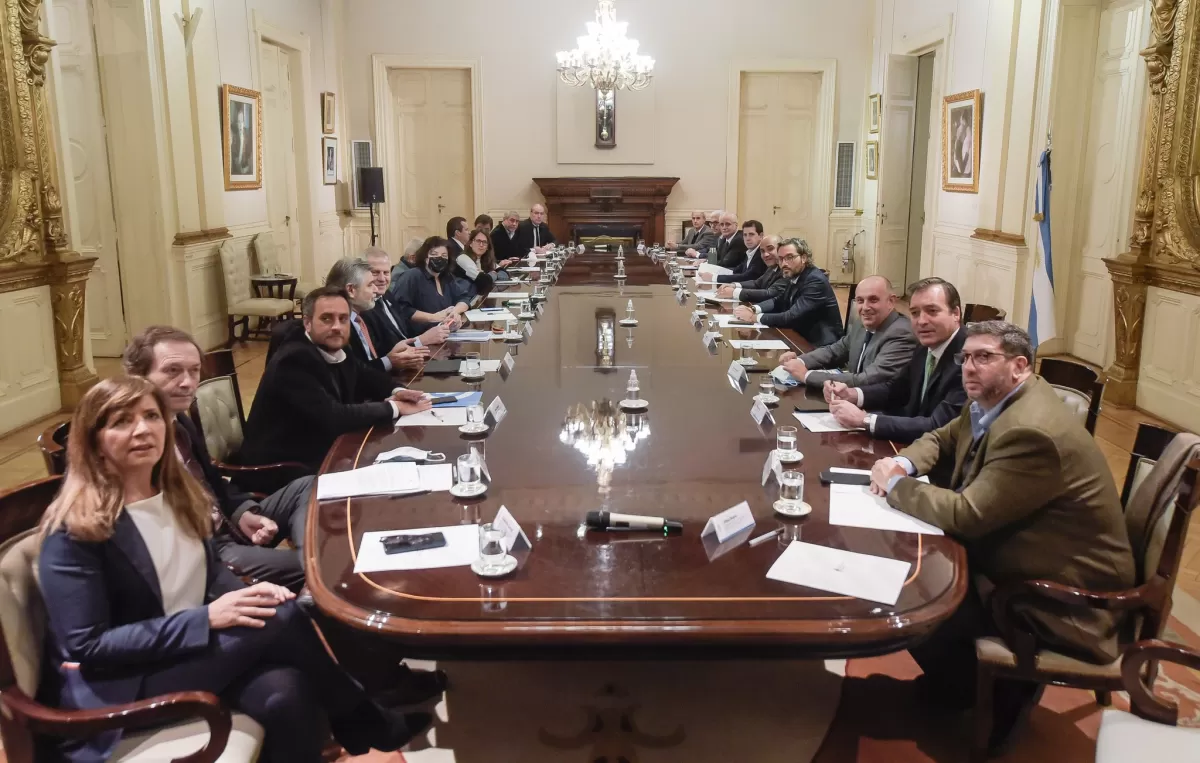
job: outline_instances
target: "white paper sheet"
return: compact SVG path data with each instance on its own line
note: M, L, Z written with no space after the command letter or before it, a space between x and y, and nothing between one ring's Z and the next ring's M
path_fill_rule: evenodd
M806 430L816 433L862 431L862 428L849 428L841 425L831 413L813 412L793 412L794 416Z
M479 555L479 525L474 524L395 531L369 532L363 534L354 569L354 574L388 571L405 571L470 565ZM384 537L399 534L425 534L433 532L442 532L447 542L445 547L387 555L380 540Z
M453 483L453 465L448 463L440 464L417 465L422 491L439 492L449 491Z
M798 541L794 541L780 556L766 574L768 579L789 583L890 605L895 605L911 567L910 563L897 560L845 551Z
M486 330L460 330L450 334L447 341L461 343L477 343L490 341L493 332Z
M489 300L494 300L513 301L529 299L531 295L529 292L491 292L488 297Z
M499 370L501 362L500 360L480 360L479 363L482 372L487 373L497 372ZM459 373L462 374L465 366L465 361L460 362Z
M494 322L504 322L515 317L511 311L506 309L502 311L488 312L476 309L470 310L465 314L465 319L469 322L475 323Z
M466 408L436 408L413 414L402 416L396 421L396 427L415 426L462 426L466 424Z
M716 315L718 325L722 327L728 327L730 323L738 323L738 321L733 314L726 313ZM758 323L739 325L735 327L740 329L745 328L767 328L764 324Z
M705 262L700 264L698 271L700 273L711 273L715 275L728 275L732 273L732 269Z
M722 304L739 304L741 300L733 298L724 298L715 296L716 292L707 292L701 291L699 296L703 296L707 302Z
M510 272L539 273L541 272L541 268L535 267L510 267L504 269Z
M896 509L888 505L885 498L871 494L868 487L851 485L830 484L829 523L835 525L935 535L944 535L942 530Z
M780 340L744 340L732 339L728 342L736 349L747 348L753 350L789 350L790 348L786 343Z
M317 482L317 500L333 500L356 496L402 494L413 492L418 492L422 489L416 465L410 462L399 462L395 463L375 464L357 469L320 475Z

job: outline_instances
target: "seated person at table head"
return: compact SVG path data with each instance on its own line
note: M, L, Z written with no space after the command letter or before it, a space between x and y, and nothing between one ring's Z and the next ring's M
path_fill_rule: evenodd
M346 352L352 330L349 299L343 290L326 286L308 293L303 304L302 332L292 331L281 342L267 362L247 423L242 451L243 462L248 465L292 461L308 465L315 473L338 436L378 426L390 426L398 416L428 409L432 404L422 393L397 387L390 375L360 362Z
M67 447L69 465L60 492L42 517L37 568L47 621L39 700L65 710L95 710L180 691L208 691L261 724L265 732L263 761L271 763L319 763L330 729L338 743L354 754L397 749L431 724L430 714L404 714L379 706L332 658L290 590L266 581L247 587L216 558L208 541L212 532L211 497L175 456L177 427L163 393L145 378L119 377L101 381L85 394L74 414ZM38 739L37 760L97 761L111 759L123 732L103 730L75 740Z
M373 328L364 316L376 307L376 295L371 267L364 258L343 258L332 264L324 285L345 292L350 304L349 352L358 361L380 371L389 372L394 369L411 368L420 368L429 355L429 350L423 347L419 348L391 332L387 324L376 322Z
M752 307L740 305L733 310L738 320L748 323L759 322L767 326L794 330L812 345L820 347L836 342L843 334L842 318L834 292L825 274L812 264L812 251L803 239L791 238L780 242L777 255L783 277L770 288L775 295Z
M455 277L451 269L448 252L450 244L444 239L435 236L427 238L415 255L416 267L405 274L389 292L397 312L409 334L422 332L444 322L454 331L461 325L463 316L476 296L472 283Z
M520 212L510 211L504 217L500 226L493 230L491 235L494 253L500 267L508 267L503 263L513 264L527 256L529 250L521 251L517 232L521 219Z
M850 386L858 386L890 380L905 373L917 345L909 318L895 309L896 298L891 282L882 276L868 276L857 285L855 300L856 314L850 322L848 332L836 341L799 356L792 352L784 353L780 358L781 365L794 378L813 388L823 388L826 381L836 380Z
M701 210L696 210L691 213L692 226L685 235L683 241L668 245L669 249L676 250L689 257L698 257L706 254L716 244L717 234L714 228L710 227L707 222L705 212Z
M520 256L525 257L532 250L538 254L544 254L555 242L555 238L546 222L547 215L545 206L541 204L534 204L530 211L530 217L519 224L516 236Z
M731 298L754 304L764 301L772 296L771 290L781 279L781 271L778 263L777 254L780 238L773 234L762 237L760 245L760 253L765 269L757 278L723 284L717 291L719 297L727 299Z
M466 232L464 241L465 251L454 258L451 271L456 277L471 282L477 295L485 298L492 290L495 284L495 275L496 271L494 258L491 254L490 237L480 229Z
M412 238L405 247L404 252L399 261L392 267L389 282L393 286L402 274L413 267L413 258L423 242L421 238Z
M190 334L169 326L151 326L133 337L123 353L122 364L125 374L147 379L161 392L169 408L170 423L174 431L175 455L208 494L216 528L213 538L214 548L222 561L235 567L243 574L275 583L297 591L305 584L302 556L306 516L313 479L310 475L298 479L259 501L223 477L213 464L203 435L187 414L195 400L201 372L201 351ZM285 538L291 542L292 548L278 548Z
M967 401L967 395L962 383L962 367L953 359L962 349L967 336L961 327L961 303L957 288L941 278L931 277L916 282L909 287L909 310L914 334L920 346L910 360L906 371L888 380L856 386L842 380L826 381L825 395L833 415L844 427L865 427L875 438L911 443L922 435L946 425L960 414Z
M490 215L484 214L478 215L473 224L472 228L483 228L488 235L490 236L495 226L494 220Z
M737 214L725 211L721 213L719 227L720 234L715 251L711 249L708 258L709 262L733 270L745 261L747 247L741 231L738 227Z
M742 257L742 261L733 268L731 273L715 276L711 273L703 273L698 277L702 280L722 284L728 284L755 280L766 271L767 267L760 253L763 227L760 221L754 220L747 220L742 224L740 234L746 250Z
M375 296L374 307L362 314L362 318L370 328L372 337L380 336L385 337L384 345L390 340L393 344L401 341L414 348L428 347L444 343L448 338L450 331L447 325L440 324L415 337L409 337L392 301L388 295L390 258L386 251L378 247L368 247L364 254L372 276L371 289Z
M1048 383L1032 373L1034 351L1026 331L1002 320L968 324L964 345L957 357L970 404L952 422L921 437L896 457L880 459L872 468L871 491L885 496L889 505L939 528L966 547L972 585L958 611L922 644L909 650L924 672L922 688L952 703L975 697L976 637L999 635L988 604L993 589L1035 579L1096 591L1126 590L1135 584L1135 565L1118 492L1106 461L1093 438ZM1117 636L1124 624L1118 613L1087 608L1068 610L1030 600L1021 605L1018 613L1038 648L1047 648L1098 664L1109 664L1121 654ZM1006 739L1017 721L1038 697L1037 683L997 681L993 744ZM924 483L914 478L938 468L952 475L947 488Z

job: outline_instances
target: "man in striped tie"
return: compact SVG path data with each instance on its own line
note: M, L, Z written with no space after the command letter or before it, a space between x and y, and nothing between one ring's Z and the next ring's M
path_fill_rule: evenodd
M914 333L922 348L913 354L906 371L888 380L855 388L836 381L825 382L825 393L832 414L844 426L865 428L876 438L911 443L925 433L941 427L959 415L968 398L962 384L961 367L953 359L961 349L966 337L961 328L961 304L959 294L954 285L940 278L933 277L918 281L909 288L909 309Z

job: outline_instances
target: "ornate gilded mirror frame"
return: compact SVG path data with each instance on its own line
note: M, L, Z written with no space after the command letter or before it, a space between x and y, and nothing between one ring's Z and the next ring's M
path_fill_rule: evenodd
M97 379L84 363L84 317L86 282L95 258L81 256L69 247L58 188L57 159L53 147L51 118L45 91L46 69L55 42L40 33L42 0L4 0L0 5L0 212L0 292L22 290L46 284L50 285L59 378L64 407L72 408Z

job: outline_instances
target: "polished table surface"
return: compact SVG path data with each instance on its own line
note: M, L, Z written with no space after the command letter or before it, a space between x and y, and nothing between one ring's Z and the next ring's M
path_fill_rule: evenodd
M802 390L788 390L771 420L759 427L749 414L762 372L752 373L745 393L735 391L725 373L736 353L724 340L711 350L702 345L703 329L689 322L695 300L678 301L661 267L635 254L626 259L627 283L617 284L613 254L586 254L569 259L526 343L446 346L439 355L478 350L484 358L516 357L512 374L491 374L478 386L455 377L415 377L413 387L433 391L482 389L484 404L500 394L509 414L482 442L492 482L485 497L469 502L441 492L402 497L313 502L305 547L309 588L322 611L354 627L386 634L414 654L467 657L499 653L527 656L585 653L688 655L752 646L759 655L868 655L899 650L928 633L957 607L965 591L965 552L946 538L829 525L827 489L817 475L831 466L866 468L895 450L893 444L855 433L812 434L799 427L809 517L785 521L771 511L778 487L760 485L765 460L774 446L774 425L799 424L790 414ZM792 539L912 562L911 572L896 605L890 606L769 580L765 573L786 547L783 541L719 546L700 535L709 516L747 500L757 522L752 537L782 526ZM533 550L516 552L520 567L507 578L483 579L466 567L355 575L354 560L363 533L490 521L504 504L532 539ZM649 430L621 463L603 469L562 438L567 415L611 410L617 418L630 370L636 370L649 410L636 423ZM408 443L456 459L472 442L453 427L385 428L340 437L327 458L322 473L369 465L378 453ZM680 536L585 532L581 526L586 511L600 509L681 519L686 527ZM743 332L742 337L783 338L797 348L801 340L787 331ZM616 326L631 299L640 325L631 329ZM762 371L774 367L779 351L759 353Z

